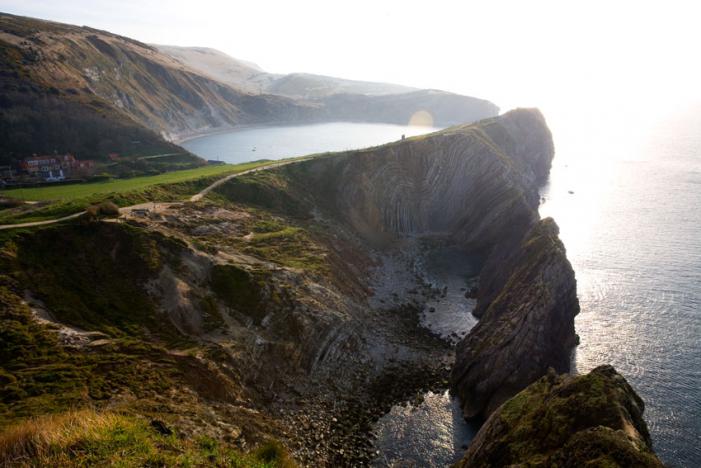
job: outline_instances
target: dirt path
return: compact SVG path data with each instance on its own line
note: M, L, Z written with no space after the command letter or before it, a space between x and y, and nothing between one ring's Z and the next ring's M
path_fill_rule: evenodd
M253 169L248 170L238 173L230 175L218 180L190 198L189 201L194 202L201 200L205 196L212 190L217 187L225 183L234 178L239 176L256 172L269 169L274 167L278 167L289 164L297 161L287 161L283 162L280 162L258 167Z
M286 161L273 163L226 176L216 181L198 193L190 197L188 201L193 202L197 202L206 196L210 191L236 177L289 164L297 161ZM4 230L18 228L23 228L40 226L53 224L77 218L85 214L85 210L64 217L48 220L15 224L10 224L0 225L0 230ZM129 214L134 210L141 209L147 209L167 207L178 202L147 202L120 208L120 215Z
M16 224L12 224L0 225L0 230L4 230L8 229L32 227L45 225L52 224L73 219L78 218L86 213L82 210L81 212L72 214L67 216L51 220L24 223Z

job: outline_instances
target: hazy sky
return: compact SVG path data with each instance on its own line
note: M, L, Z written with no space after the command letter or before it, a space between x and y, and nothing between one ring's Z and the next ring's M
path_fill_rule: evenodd
M131 0L0 0L2 11L100 28L152 43L215 47L237 58L248 59L273 72L303 71L357 79L395 82L419 87L438 88L489 99L506 109L517 106L537 106L552 114L580 112L595 119L597 113L626 114L639 118L654 106L667 106L701 99L701 7L695 1L497 1L364 1L297 1Z

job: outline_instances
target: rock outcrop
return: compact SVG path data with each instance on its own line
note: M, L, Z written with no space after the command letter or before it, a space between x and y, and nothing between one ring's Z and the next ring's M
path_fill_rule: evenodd
M468 417L487 416L503 402L546 373L549 366L562 373L569 370L570 352L576 341L574 329L574 317L579 311L574 272L566 256L565 249L558 237L558 226L549 217L534 225L517 243L509 239L495 248L483 270L479 301L481 320L457 346L456 361L452 374L452 389L461 399L464 415Z
M550 466L569 467L592 466L621 467L663 467L652 451L650 436L643 418L644 404L625 379L610 366L601 366L584 375L577 376L548 374L506 402L490 416L471 443L466 455L456 466L474 468L512 466Z

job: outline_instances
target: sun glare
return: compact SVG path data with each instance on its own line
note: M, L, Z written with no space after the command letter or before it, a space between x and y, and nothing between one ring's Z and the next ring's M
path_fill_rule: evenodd
M424 110L420 110L412 114L408 123L409 126L417 126L434 127L434 121L433 117L430 112Z

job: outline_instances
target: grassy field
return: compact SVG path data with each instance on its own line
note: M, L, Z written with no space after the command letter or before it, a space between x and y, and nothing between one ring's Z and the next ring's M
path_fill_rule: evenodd
M90 205L109 200L121 207L147 202L170 202L184 200L204 189L217 180L228 175L270 164L272 161L258 161L233 165L220 165L206 166L201 168L170 172L153 176L119 179L92 183L50 186L34 188L15 189L0 191L0 197L8 197L36 202L36 204L26 204L15 208L0 210L0 224L14 224L55 219L85 210Z
M234 165L214 165L193 169L165 173L153 176L139 177L127 179L115 179L101 182L24 188L4 190L0 190L0 196L30 201L58 200L67 201L85 198L98 194L119 193L139 191L155 185L178 183L194 179L219 175L223 176L231 173L240 172L270 163L270 161L259 161Z

